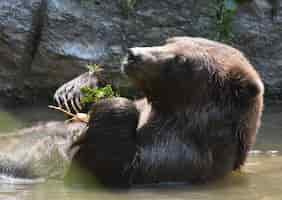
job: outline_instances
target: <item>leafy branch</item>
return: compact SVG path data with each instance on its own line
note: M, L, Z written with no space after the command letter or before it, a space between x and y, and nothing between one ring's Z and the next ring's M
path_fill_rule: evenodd
M114 92L111 86L112 85L106 85L105 87L95 88L85 87L81 88L81 91L83 95L83 97L81 101L81 103L85 105L85 104L89 104L97 102L102 99L109 98L117 96L119 96L118 94Z

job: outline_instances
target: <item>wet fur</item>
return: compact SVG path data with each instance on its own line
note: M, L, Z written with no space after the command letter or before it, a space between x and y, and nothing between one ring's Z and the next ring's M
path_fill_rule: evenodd
M205 182L219 178L234 170L239 169L245 162L247 154L255 140L256 133L260 125L260 120L263 107L263 86L260 77L242 53L232 47L200 38L180 37L169 39L164 46L139 49L144 57L148 54L157 56L151 56L149 61L144 58L142 62L126 68L126 72L136 86L146 94L147 99L140 100L135 102L121 98L114 98L94 105L88 130L84 139L79 145L80 149L74 157L73 162L89 174L105 185L124 185L165 182ZM68 178L73 174L71 169ZM69 180L75 181L76 177Z

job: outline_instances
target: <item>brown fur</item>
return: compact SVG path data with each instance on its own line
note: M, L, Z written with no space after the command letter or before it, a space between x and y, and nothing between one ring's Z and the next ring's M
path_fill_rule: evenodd
M73 161L96 176L98 180L108 185L171 182L205 182L219 178L234 170L239 169L245 162L247 154L255 140L256 134L260 125L260 120L263 107L263 84L258 74L241 52L229 46L201 38L183 37L176 37L168 40L163 46L153 47L138 47L130 49L128 58L123 67L125 72L136 86L145 93L147 99L131 103L127 100L123 100L126 106L115 106L121 99L113 99L97 105L92 114L85 140L79 144L80 150L75 156ZM113 157L115 151L120 152L116 155L122 155L119 160ZM96 158L102 155L107 155L102 160ZM120 113L113 117L111 113ZM123 173L119 170L123 168ZM103 106L105 103L108 107Z

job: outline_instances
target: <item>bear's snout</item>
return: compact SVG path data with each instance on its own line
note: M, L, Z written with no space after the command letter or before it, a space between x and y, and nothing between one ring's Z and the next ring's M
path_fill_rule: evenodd
M135 73L140 67L143 61L144 60L143 55L139 50L138 52L138 48L129 48L127 51L127 53L122 63L122 64L121 68L122 72L128 75L132 73Z
M128 51L127 56L127 60L128 64L132 64L142 61L142 56L140 52L141 51L139 51L135 48L129 48Z

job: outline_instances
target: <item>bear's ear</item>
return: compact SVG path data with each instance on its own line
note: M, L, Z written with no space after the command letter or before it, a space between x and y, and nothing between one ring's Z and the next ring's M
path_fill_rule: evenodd
M249 97L254 97L261 93L263 90L263 86L261 82L259 81L250 81L246 86L246 90L247 92Z
M262 93L263 93L264 89L263 84L258 80L237 80L237 82L235 82L231 85L233 85L232 91L233 90L234 95L238 97L243 100L244 99L251 99Z

